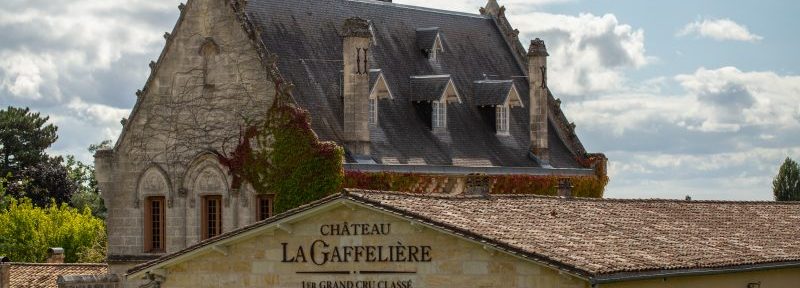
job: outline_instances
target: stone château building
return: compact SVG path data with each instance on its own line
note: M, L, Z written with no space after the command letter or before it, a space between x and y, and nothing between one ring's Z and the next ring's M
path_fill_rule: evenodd
M369 173L402 173L443 176L432 190L453 195L466 191L471 175L524 175L562 177L593 176L604 172L605 156L587 153L547 85L547 52L544 41L536 39L525 50L496 0L491 0L477 15L402 5L385 1L363 0L190 0L179 6L181 13L173 32L164 34L166 45L158 60L150 63L152 72L143 89L136 93L137 101L113 149L98 151L95 157L97 177L108 211L108 262L113 273L122 273L133 265L184 249L203 240L260 221L271 215L271 196L258 194L246 184L235 190L228 170L219 160L220 155L230 155L246 126L264 117L276 94L275 81L289 81L295 85L290 97L294 104L310 112L313 129L321 140L333 141L345 148L345 171Z

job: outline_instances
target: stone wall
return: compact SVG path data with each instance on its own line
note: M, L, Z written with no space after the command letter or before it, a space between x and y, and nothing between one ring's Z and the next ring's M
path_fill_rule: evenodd
M242 130L265 115L275 93L272 84L254 43L244 31L228 1L212 0L191 0L185 5L181 5L181 17L172 33L165 34L166 42L165 50L158 61L151 63L152 74L144 89L137 94L138 101L114 150L97 152L96 157L97 176L108 211L109 256L130 255L143 255L143 209L146 196L163 196L167 199L166 252L174 252L199 241L200 200L203 195L218 194L223 196L223 232L255 222L254 191L246 185L240 189L231 189L231 180L225 167L217 160L219 155L227 156L237 144Z
M375 287L403 287L390 285L410 282L412 287L545 287L580 288L589 287L588 283L571 275L464 240L390 215L359 207L341 205L327 212L309 213L306 219L284 225L284 230L264 230L262 234L246 240L236 241L232 246L220 246L217 251L211 251L195 255L193 259L170 265L164 272L165 279L161 287L302 287L319 286L321 282L331 281L388 283L388 286L370 286ZM317 240L323 240L329 247L398 245L415 246L430 246L430 261L371 262L367 263L361 262L314 264L309 253L308 263L284 262L287 258L296 258L298 246L303 245L307 248ZM389 233L376 235L323 235L324 226L344 223L375 225L390 224ZM365 271L402 271L408 274L369 274ZM346 271L350 273L345 275L313 274L322 271ZM283 242L288 248L284 253Z

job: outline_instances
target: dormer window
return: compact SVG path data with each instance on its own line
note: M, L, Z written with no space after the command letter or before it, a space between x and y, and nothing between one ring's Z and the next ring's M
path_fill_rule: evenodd
M501 105L496 107L496 128L497 134L502 135L509 135L509 107L506 105Z
M432 126L434 129L441 128L446 128L447 122L447 103L438 101L431 102L432 108Z
M488 113L489 117L493 112L494 116L486 120L494 121L495 130L498 135L510 135L510 116L511 112L510 108L515 107L524 107L517 89L512 80L484 80L474 82L475 101L479 107Z
M392 93L386 80L384 75L380 69L372 69L369 71L370 77L369 112L369 125L374 126L378 124L378 99L393 99Z
M411 76L411 82L412 92L411 99L415 104L421 108L418 111L431 121L431 128L435 130L447 127L447 105L454 102L461 103L461 98L450 75L427 75L425 76Z
M440 54L444 52L444 48L441 36L440 28L436 27L431 27L429 28L421 28L416 30L416 37L418 47L425 57L433 61L437 61Z
M369 101L369 112L368 110L369 116L369 125L373 126L377 125L378 114L378 100L374 98L370 98Z

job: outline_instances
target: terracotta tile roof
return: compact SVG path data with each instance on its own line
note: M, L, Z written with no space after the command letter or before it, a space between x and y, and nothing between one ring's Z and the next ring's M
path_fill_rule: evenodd
M15 288L56 288L58 275L99 275L108 273L108 266L105 264L41 264L19 263L8 263L10 271L10 287Z
M353 190L351 196L397 212L426 220L433 224L478 237L549 262L595 276L614 273L726 267L759 264L800 261L800 203L636 200L568 199L553 197L523 196L459 197L416 195Z
M800 203L643 200L571 199L552 197L517 195L494 195L488 197L424 195L362 190L347 190L283 213L268 219L203 241L183 250L140 265L129 270L130 275L152 268L202 248L284 220L293 216L338 200L346 199L430 225L455 235L506 251L597 282L652 277L666 271L676 274L718 271L736 271L755 268L800 267L800 208Z

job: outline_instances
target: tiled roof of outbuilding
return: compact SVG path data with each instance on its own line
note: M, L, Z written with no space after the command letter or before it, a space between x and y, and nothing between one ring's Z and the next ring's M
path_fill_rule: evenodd
M108 266L105 264L48 264L16 263L6 263L5 265L10 265L9 269L10 287L15 288L57 288L57 276L66 275L103 275L108 273Z
M370 191L351 191L352 195L403 214L409 214L435 224L472 234L537 258L578 270L594 276L666 270L685 270L800 261L800 207L800 203L647 200L566 199L556 197L524 196L458 197L402 194Z
M312 127L321 139L343 143L343 102L341 94L342 48L341 28L346 18L357 17L369 20L372 26L373 45L369 62L373 69L381 69L392 91L394 99L379 102L379 125L371 129L371 155L377 163L383 164L385 160L398 164L423 163L430 165L455 165L464 159L508 167L539 167L529 156L529 112L527 108L510 109L510 136L498 137L494 130L494 122L481 113L476 101L473 81L487 78L514 81L525 107L529 107L528 85L524 70L491 17L478 15L430 9L370 0L312 0L306 1L250 0L245 9L248 17L261 33L262 41L269 51L278 55L278 67L283 77L296 85L293 95L297 103L313 115ZM451 75L463 103L448 105L447 133L434 133L413 104L416 94L410 77L416 75L445 75ZM583 156L582 147L572 148L580 141L564 138L572 132L557 131L563 125L554 125L561 120L554 112L550 122L550 164L557 168L583 168L575 158ZM419 49L417 39L418 29L437 27L445 50L435 61L426 58Z
M426 195L362 190L349 190L275 216L259 223L226 233L129 270L129 275L157 267L199 249L224 241L234 241L237 236L277 223L294 216L338 200L352 201L432 226L441 230L584 277L594 282L602 282L664 276L670 274L680 275L784 267L800 267L800 207L800 202L732 202L710 201L577 199L523 195L461 196Z

